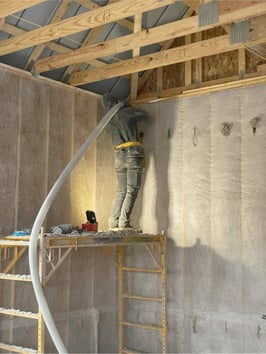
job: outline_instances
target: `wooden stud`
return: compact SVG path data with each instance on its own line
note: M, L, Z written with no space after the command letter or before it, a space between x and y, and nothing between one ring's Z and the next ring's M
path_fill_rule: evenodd
M127 60L117 63L108 65L108 70L100 68L78 72L72 75L70 81L70 85L77 86L105 79L124 75L140 71L188 61L194 59L198 59L202 57L223 53L246 47L246 46L251 45L260 44L265 42L266 29L259 26L253 26L252 39L244 43L230 44L229 35L221 36L179 47L156 53Z
M7 16L30 7L41 3L45 1L46 0L19 0L21 1L13 0L1 0L0 13L0 18L7 17Z
M238 50L238 73L240 78L243 79L245 77L246 71L246 52L245 48L243 48Z
M138 71L137 73L133 73L131 77L131 99L132 101L136 100L137 96L138 82ZM142 24L142 14L137 14L135 15L134 24L134 33L138 33L141 32ZM133 59L134 57L138 57L140 54L140 48L138 47L133 49L132 55Z
M161 97L161 94L163 90L163 69L164 68L160 67L158 68L157 69L157 73L156 88L157 96L160 97Z
M94 59L129 50L131 50L152 44L157 43L159 38L166 40L171 40L168 46L164 44L162 50L168 49L176 37L180 37L215 27L222 24L239 20L246 16L250 17L257 16L261 13L266 13L266 2L265 2L258 5L242 9L232 13L228 13L221 16L219 24L205 26L200 28L198 26L198 16L190 17L160 26L143 31L124 36L107 41L84 47L68 53L38 60L35 65L35 71L39 73L46 71L52 70L75 63L87 62Z
M195 67L196 65L195 72L195 83L197 87L201 86L202 80L202 58L199 58L195 60ZM200 32L196 34L196 39L199 43L202 39L202 32Z
M70 4L71 4L72 0L63 1L55 13L53 17L50 22L51 23L53 23L58 22L65 13ZM27 60L24 66L24 69L26 69L31 63L36 61L39 57L43 51L45 47L45 45L41 45L36 47L35 47L31 54Z
M186 61L185 64L185 86L190 85L191 85L192 81L192 62L190 61ZM189 35L185 37L185 44L191 44L191 35Z
M148 11L175 3L175 0L146 0L145 2L142 0L127 0L126 2L122 1L109 5L69 18L63 20L59 22L42 27L13 38L2 41L0 49L0 55L8 54L12 52L17 51L37 45L45 43L53 40L96 27L100 25L117 21L123 18L129 17L139 13Z

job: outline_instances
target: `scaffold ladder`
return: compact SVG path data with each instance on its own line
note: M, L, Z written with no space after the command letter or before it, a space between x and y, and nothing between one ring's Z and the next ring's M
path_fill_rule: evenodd
M28 283L32 283L32 279L31 275L25 274L14 274L10 273L18 261L28 249L29 245L29 237L18 237L8 236L0 240L0 281L16 281ZM39 272L40 282L44 288L48 281L52 277L74 247L67 247L62 249L60 246L55 249L50 249L46 243L42 230L42 233L39 238ZM9 309L0 307L0 315L16 317L22 317L30 319L37 320L37 349L25 348L21 346L11 344L7 344L0 341L0 349L10 352L23 353L29 353L31 354L36 353L40 354L44 353L44 340L45 326L43 317L39 308L37 313L28 312L17 309Z
M25 238L25 241L21 240L16 241L12 240L7 240L1 241L0 246L1 258L0 256L1 263L1 267L0 280L7 281L23 282L28 283L32 281L31 276L26 274L15 274L9 273L13 268L17 262L28 249L29 242ZM9 344L0 342L0 349L1 349L7 352L25 353L29 354L38 353L40 354L43 353L44 333L43 328L44 328L44 324L42 316L38 309L38 313L34 313L17 309L0 307L0 315L14 317L21 317L36 320L38 321L38 349L27 348L17 345ZM2 264L6 264L3 269Z
M125 260L124 257L124 246L118 246L118 269L119 303L119 354L125 354L142 353L134 349L128 349L125 340L125 327L133 327L153 331L160 333L162 346L158 351L164 354L167 352L167 330L166 307L166 275L165 260L166 244L165 237L163 237L160 243L154 246L144 245L155 264L155 268L146 268L128 267L124 265ZM125 310L124 301L127 299L142 302L154 302L161 303L161 321L160 325L131 322L125 320ZM143 296L136 294L130 294L125 292L125 274L130 272L137 274L137 273L158 274L161 278L161 297Z

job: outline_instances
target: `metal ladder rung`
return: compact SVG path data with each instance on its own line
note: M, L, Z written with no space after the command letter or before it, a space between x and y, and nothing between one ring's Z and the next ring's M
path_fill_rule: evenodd
M134 350L132 350L128 348L123 348L122 351L123 354L146 354L146 353Z
M131 295L131 294L124 293L123 296L123 298L125 298L137 300L149 301L156 302L162 302L162 299L161 298L153 297L147 297L135 295Z
M32 280L32 279L31 275L17 274L0 273L0 279L10 280L19 281L31 282Z
M161 273L163 272L159 269L151 269L153 268L149 269L143 268L125 267L122 267L123 272L124 271L135 272L157 273Z
M38 351L34 349L26 348L19 346L7 344L0 342L0 349L4 349L8 351L20 353L31 354L37 354L38 352Z
M162 331L162 327L161 326L149 325L141 324L137 323L129 322L122 321L121 324L125 326L130 326L140 328L152 330Z
M5 314L5 315L21 317L29 318L34 319L38 319L39 315L36 313L35 313L24 311L14 309L10 309L2 308L0 306L0 314Z

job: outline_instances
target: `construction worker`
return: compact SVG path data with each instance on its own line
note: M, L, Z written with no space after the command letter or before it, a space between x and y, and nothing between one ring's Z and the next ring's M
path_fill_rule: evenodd
M134 204L136 200L141 184L142 173L144 162L144 150L142 145L139 140L138 123L147 119L148 115L147 112L126 104L115 114L110 123L112 138L115 154L115 166L117 182L117 189L115 198L112 205L111 214L109 220L109 228L114 230L121 229L132 228L130 222L130 218ZM103 95L103 103L106 109L111 109L118 101L110 94Z

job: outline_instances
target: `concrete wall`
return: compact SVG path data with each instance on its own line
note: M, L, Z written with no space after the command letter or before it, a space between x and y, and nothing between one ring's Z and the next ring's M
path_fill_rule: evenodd
M221 352L250 353L265 352L266 344L266 322L261 318L266 310L266 289L265 285L266 271L266 203L266 169L265 164L266 142L266 84L257 86L235 89L145 106L153 118L152 123L146 128L144 138L148 162L142 190L135 209L135 221L147 232L157 233L164 229L168 237L167 272L168 340L168 351L172 353L190 353ZM159 319L155 309L147 305L146 310L155 322ZM155 343L148 336L139 346L148 348ZM140 286L135 284L135 292L143 292L143 282ZM143 309L135 310L135 316L141 316ZM254 119L258 122L256 132L253 131Z

